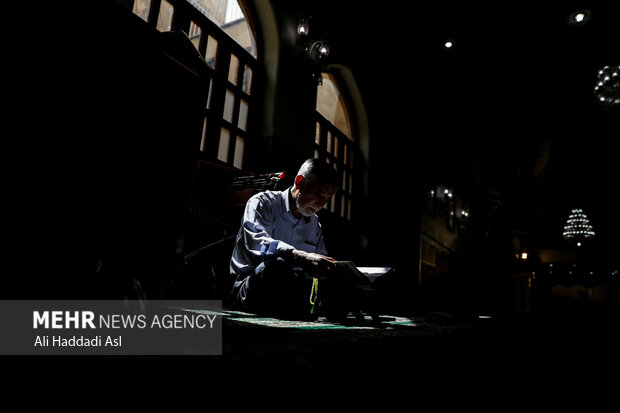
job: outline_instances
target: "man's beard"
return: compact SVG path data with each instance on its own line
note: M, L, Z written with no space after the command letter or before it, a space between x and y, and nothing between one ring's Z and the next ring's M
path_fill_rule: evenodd
M297 210L302 216L306 217L310 217L315 214L312 212L308 212L305 208L301 206L300 200L301 196L301 189L298 193L296 199L295 197L295 202Z

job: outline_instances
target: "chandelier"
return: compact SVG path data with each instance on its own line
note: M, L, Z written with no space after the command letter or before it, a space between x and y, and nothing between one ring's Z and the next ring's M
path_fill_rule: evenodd
M571 213L564 227L563 236L565 240L577 242L577 246L581 246L582 241L593 238L595 235L593 228L587 216L582 209L572 209Z
M612 66L606 66L598 71L596 84L594 88L594 97L597 104L602 107L609 110L620 107L620 75L618 74L620 71L620 66L616 65Z
M328 63L327 59L330 53L329 40L328 35L324 34L319 40L312 40L310 36L310 29L308 19L304 17L301 17L297 26L298 43L302 49L302 58L309 66L312 73L312 77L318 86L322 84L322 73L328 69Z

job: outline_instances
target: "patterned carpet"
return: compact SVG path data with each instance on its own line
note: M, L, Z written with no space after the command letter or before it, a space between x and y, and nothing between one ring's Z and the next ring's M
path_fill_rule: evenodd
M351 329L360 330L386 330L405 327L416 328L416 323L414 319L410 317L388 316L381 316L376 320L365 314L363 321L351 315L341 322L330 322L323 318L320 318L316 321L285 320L276 318L264 317L249 313L239 311L225 310L221 314L224 319L229 323L236 323L267 327L291 329L318 330L347 330Z
M455 381L477 385L494 385L498 379L515 380L524 375L534 381L551 376L562 379L587 369L596 370L603 366L610 367L610 355L615 353L619 345L617 319L608 319L524 314L514 317L501 317L481 315L458 315L442 312L421 311L408 315L382 315L378 322L367 317L360 321L351 316L342 323L293 321L258 316L237 311L223 310L223 355L210 361L209 367L225 376L253 378L259 381L266 371L280 377L296 376L319 377L323 380L338 381L342 376L379 379L402 383L418 381L444 383Z

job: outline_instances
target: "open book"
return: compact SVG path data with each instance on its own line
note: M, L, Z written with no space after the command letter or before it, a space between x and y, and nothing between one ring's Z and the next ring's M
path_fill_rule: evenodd
M374 281L379 277L389 272L391 268L387 267L358 267L350 261L336 261L336 272L342 276L347 278L347 281L360 288L371 288Z

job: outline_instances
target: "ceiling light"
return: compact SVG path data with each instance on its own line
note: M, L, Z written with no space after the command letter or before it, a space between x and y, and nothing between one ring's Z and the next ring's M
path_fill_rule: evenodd
M587 23L592 17L592 13L588 10L579 10L581 11L576 11L568 16L567 23L574 26L580 26Z

